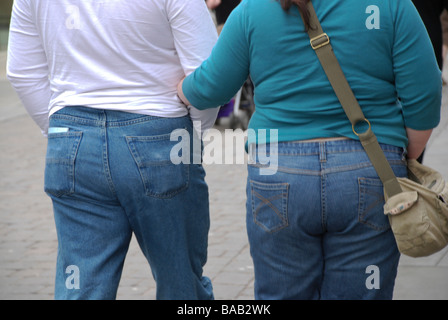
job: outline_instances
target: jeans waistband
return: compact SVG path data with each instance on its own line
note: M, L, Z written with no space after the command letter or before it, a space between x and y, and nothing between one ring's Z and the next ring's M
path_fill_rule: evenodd
M93 126L103 126L107 124L109 126L122 126L128 124L134 124L140 122L171 119L172 118L162 118L160 117L128 112L111 110L100 109L82 106L67 106L53 114L50 118L69 120L78 123Z
M348 139L344 138L325 138L321 139L317 139L299 141L281 142L274 144L259 145L257 149L263 148L268 153L276 153L284 155L296 155L319 154L324 151L327 153L336 153L359 152L365 152L364 148L359 140ZM396 153L404 155L405 151L402 147L379 143L383 151Z
M332 138L321 138L306 140L302 140L296 142L305 143L320 142L337 141L350 140L350 138L346 137L336 137Z

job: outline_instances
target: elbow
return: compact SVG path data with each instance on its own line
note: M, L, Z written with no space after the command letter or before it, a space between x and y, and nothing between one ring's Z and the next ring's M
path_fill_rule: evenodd
M442 72L438 69L437 75L433 77L432 76L432 80L428 85L427 95L430 97L437 97L440 101L442 100L443 84Z
M427 80L425 84L421 86L420 90L416 90L415 93L419 92L418 96L415 99L416 103L422 106L427 105L428 107L432 106L432 109L436 109L440 108L442 103L443 87L443 82L442 77L440 72L438 75L431 78Z
M9 82L15 91L22 94L29 94L37 92L41 90L49 90L49 80L48 75L33 75L22 70L19 70L8 68L6 73L6 77Z
M17 82L17 78L13 72L8 68L7 67L6 74L6 79L12 84L16 83Z
M438 77L434 77L434 79L429 88L427 94L430 97L437 97L441 102L442 98L443 86L443 80L442 75L440 72Z
M17 70L13 69L8 66L6 72L6 77L9 82L12 86L12 87L16 89L16 90L24 85L29 79L20 73L19 70Z
M22 77L20 76L21 72L17 66L17 63L14 59L12 62L11 57L9 51L8 53L6 65L6 77L9 82L13 84L19 82Z
M439 112L442 104L443 90L443 82L441 74L437 79L435 79L433 83L429 86L424 95L425 96L425 100L429 102L433 105L434 105Z

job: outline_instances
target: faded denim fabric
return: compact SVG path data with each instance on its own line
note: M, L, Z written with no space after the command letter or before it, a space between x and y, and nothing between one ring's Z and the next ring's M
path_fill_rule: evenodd
M383 212L384 198L382 184L359 141L351 140L307 142L286 142L278 144L278 154L268 154L272 157L278 156L278 172L274 175L261 175L259 162L248 166L247 201L247 228L255 270L255 299L391 299L400 255L387 217ZM397 176L406 176L407 172L402 149L394 146L381 145Z
M170 151L178 141L170 141L170 132L179 128L187 130L193 137L190 117L174 118L164 118L114 111L107 111L82 107L67 107L51 116L45 176L45 189L52 199L59 242L55 299L115 299L125 258L131 238L134 233L150 266L157 285L157 299L213 299L211 281L202 274L207 258L208 232L210 224L209 215L208 188L205 182L205 172L200 164L173 164L170 160Z

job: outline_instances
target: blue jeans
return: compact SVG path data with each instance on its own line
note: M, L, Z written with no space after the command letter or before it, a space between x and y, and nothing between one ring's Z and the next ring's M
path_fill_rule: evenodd
M209 216L208 187L205 182L205 173L201 165L195 164L174 165L170 160L170 151L177 141L170 141L170 133L177 128L185 129L192 135L192 124L189 117L169 119L115 111L107 111L82 107L67 107L51 116L45 176L45 190L52 199L58 238L58 253L55 292L55 299L115 299L126 254L133 233L150 265L157 287L157 299L213 299L211 281L202 274L207 258L208 235L210 223Z
M247 201L247 227L255 273L255 299L355 299L391 299L400 255L387 217L383 212L384 199L382 183L358 140L339 141L278 143L278 154L274 154L267 148L269 157L278 156L278 172L273 175L260 175L260 162L248 166ZM393 146L381 145L397 176L407 176L407 171L402 149Z

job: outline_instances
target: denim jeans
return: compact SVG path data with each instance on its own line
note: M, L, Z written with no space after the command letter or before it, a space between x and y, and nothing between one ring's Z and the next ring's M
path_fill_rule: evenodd
M260 162L248 166L247 201L247 228L255 272L255 299L354 299L391 299L400 255L387 217L383 212L384 198L382 184L358 140L341 140L343 141L299 142L279 143L275 154L267 148L269 157L278 157L278 171L273 175L260 174ZM397 176L407 176L407 171L402 149L394 146L381 145Z
M200 164L184 164L174 165L170 160L170 150L179 141L170 141L170 135L173 130L180 128L192 133L192 124L189 117L169 119L115 111L109 111L80 107L66 107L51 117L45 175L45 190L52 199L58 238L58 251L55 293L55 299L115 299L126 254L133 234L148 261L157 285L156 299L213 299L211 281L202 275L207 256L208 234L210 225L209 214L208 187L205 182L205 172Z

